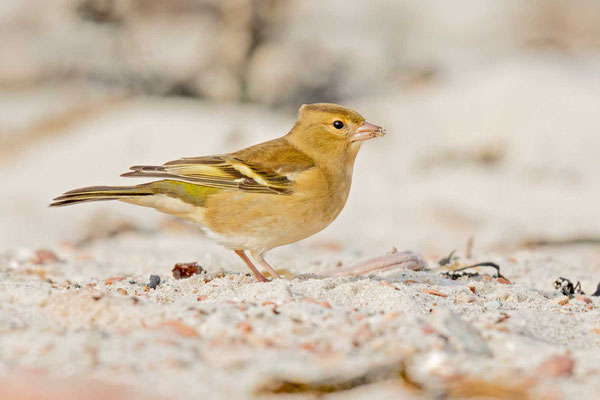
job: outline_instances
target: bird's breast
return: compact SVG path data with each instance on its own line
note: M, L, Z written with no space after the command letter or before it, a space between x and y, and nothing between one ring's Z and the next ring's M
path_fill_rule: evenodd
M349 192L351 179L331 180L320 170L314 169L297 175L293 193L288 195L257 193L246 193L225 190L210 196L207 201L204 225L212 232L212 236L219 238L219 242L231 248L265 251L275 247L301 240L318 232L330 224L344 208Z

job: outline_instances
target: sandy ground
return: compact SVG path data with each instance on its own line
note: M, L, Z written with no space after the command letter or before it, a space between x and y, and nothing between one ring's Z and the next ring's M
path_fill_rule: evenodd
M238 398L271 397L283 392L296 392L286 398L310 398L323 393L338 399L437 398L593 398L600 390L600 298L591 295L600 281L599 134L600 79L597 62L573 63L549 58L524 58L481 71L470 71L468 79L437 82L410 92L347 101L370 121L387 127L389 135L364 145L357 161L352 192L345 210L329 228L310 239L272 251L268 259L289 277L266 284L254 282L236 256L212 243L195 228L149 210L118 203L91 204L60 209L45 208L52 197L74 187L125 182L117 176L133 164L158 163L185 156L227 152L285 133L295 117L253 106L205 103L193 100L134 98L82 88L74 118L73 99L50 87L43 90L54 104L36 116L31 111L39 96L4 93L0 102L11 105L16 95L23 108L4 116L4 124L24 131L6 141L0 165L4 189L0 201L0 391L13 398L169 398ZM422 253L429 267L421 272L398 268L357 277L326 277L325 271L389 252L394 248ZM479 276L453 280L444 277L437 261L456 248L454 267L485 261L495 261L510 284L493 276L493 270L481 269ZM551 285L560 276L580 282L587 295L568 299ZM175 263L197 261L205 272L177 281L171 271ZM577 240L571 245L526 247L526 240ZM162 277L156 289L146 288L150 274ZM24 120L53 120L28 127Z

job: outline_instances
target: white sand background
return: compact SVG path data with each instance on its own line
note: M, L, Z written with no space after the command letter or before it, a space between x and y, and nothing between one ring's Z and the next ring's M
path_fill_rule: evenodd
M87 185L133 183L117 176L131 165L160 163L181 157L227 152L286 133L295 116L255 106L214 104L193 100L124 97L110 93L94 98L95 88L82 87L81 102L93 110L62 126L59 134L41 135L29 146L2 153L0 211L0 376L0 389L17 399L31 392L39 398L246 398L274 396L271 391L297 389L292 398L311 398L323 390L338 399L439 398L595 398L600 391L600 299L591 295L600 280L600 245L596 244L550 247L523 247L524 240L600 237L600 60L585 64L549 56L523 57L468 73L468 79L446 79L414 92L387 94L345 102L372 122L385 126L389 135L364 144L356 163L353 186L346 208L330 227L310 239L272 251L267 259L295 277L257 284L234 254L216 246L194 228L148 209L108 202L56 209L45 208L52 198L69 189ZM323 277L323 271L389 252L394 247L422 253L431 268L417 272L398 268L361 277ZM454 281L442 277L436 261L455 248L461 265L494 260L512 285L481 277ZM567 300L551 284L559 275L580 282L589 296ZM207 272L177 281L170 274L175 263L197 261ZM71 106L69 97L48 86L52 116ZM53 251L61 261L36 265L32 261L40 248ZM2 117L17 127L28 103L21 101L22 107ZM162 283L155 289L143 290L151 274L161 275ZM472 257L465 260L466 242L473 237ZM2 106L15 103L9 93L0 99ZM106 278L125 277L107 285Z

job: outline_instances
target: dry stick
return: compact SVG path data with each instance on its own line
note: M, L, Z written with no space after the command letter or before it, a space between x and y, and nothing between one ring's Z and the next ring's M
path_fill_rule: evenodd
M420 256L410 251L405 251L403 252L395 252L372 258L350 266L327 271L323 274L336 276L359 275L365 274L370 272L387 270L400 265L408 269L415 270L420 270L425 268L426 264Z
M543 246L559 246L582 245L596 245L600 244L600 237L593 237L595 236L587 237L583 236L581 237L577 237L558 239L532 239L524 241L522 245L526 247Z
M467 241L466 247L465 256L467 259L471 259L472 257L472 253L474 242L474 237L472 236L470 236Z
M448 271L449 273L453 273L461 271L468 269L479 267L491 267L497 270L497 277L507 279L500 272L500 266L497 264L493 262L482 262L480 263L479 263L464 267Z

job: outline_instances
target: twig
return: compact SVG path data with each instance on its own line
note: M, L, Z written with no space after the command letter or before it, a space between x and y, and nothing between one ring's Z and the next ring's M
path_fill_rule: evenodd
M535 239L527 240L522 243L523 246L528 247L554 246L555 247L563 246L580 245L600 245L600 237L571 237L573 238L553 239Z
M500 273L500 266L493 262L483 262L464 267L445 272L444 274L448 276L449 278L454 280L459 278L461 275L455 273L473 268L480 267L491 267L497 270L496 278L508 279Z
M474 237L472 236L470 236L467 241L465 253L465 257L468 259L471 259L474 242Z
M450 264L452 262L452 258L456 250L452 250L449 254L448 256L443 258L438 261L438 265L443 266Z
M416 270L420 270L424 269L426 265L421 256L410 251L406 251L402 252L395 252L372 258L347 267L339 268L332 270L326 271L325 275L339 276L360 275L376 271L384 271L401 265L407 269Z

